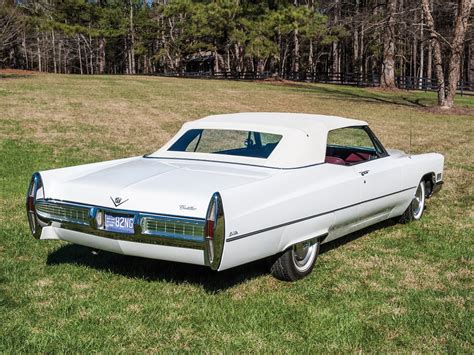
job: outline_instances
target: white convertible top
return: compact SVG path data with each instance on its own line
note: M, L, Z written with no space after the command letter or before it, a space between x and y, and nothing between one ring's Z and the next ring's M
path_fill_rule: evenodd
M353 126L364 126L368 124L363 121L333 116L310 114L266 112L249 112L245 113L226 114L209 116L198 120L185 123L179 132L166 144L159 150L149 156L155 157L210 160L258 165L279 168L296 168L321 163L325 161L327 135L329 130ZM268 159L192 152L184 152L168 151L169 147L189 129L212 129L241 130L279 134L283 137Z
M251 129L247 128L251 126L260 127L264 126L271 127L279 127L285 129L296 129L304 131L323 130L327 131L343 127L367 125L367 123L363 121L334 116L321 115L315 114L289 113L271 112L248 112L244 113L239 113L215 115L205 117L188 123L191 125L199 125L208 123L229 126L245 126L247 131Z

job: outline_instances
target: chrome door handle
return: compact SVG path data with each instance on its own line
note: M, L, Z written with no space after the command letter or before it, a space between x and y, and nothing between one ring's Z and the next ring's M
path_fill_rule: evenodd
M361 171L358 173L362 175L360 176L364 176L368 174L369 172L369 170L364 170L366 171Z

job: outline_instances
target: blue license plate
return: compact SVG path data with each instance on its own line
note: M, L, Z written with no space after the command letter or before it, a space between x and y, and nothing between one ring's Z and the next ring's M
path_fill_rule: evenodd
M130 234L134 234L134 218L132 217L120 215L112 215L105 213L105 230L114 232Z

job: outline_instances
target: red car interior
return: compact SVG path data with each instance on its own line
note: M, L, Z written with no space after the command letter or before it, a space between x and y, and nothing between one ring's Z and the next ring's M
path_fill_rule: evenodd
M325 162L327 163L341 165L349 165L363 161L369 160L370 158L370 154L366 153L360 153L358 152L357 154L353 153L351 153L344 159L337 157L329 155L326 155Z

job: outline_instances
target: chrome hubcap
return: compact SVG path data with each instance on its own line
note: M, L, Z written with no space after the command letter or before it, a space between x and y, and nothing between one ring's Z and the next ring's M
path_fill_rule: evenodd
M420 184L417 189L415 196L412 202L413 206L413 213L416 220L420 217L423 210L424 204L424 193L423 189L422 184Z
M308 270L311 266L316 256L317 249L319 245L318 243L312 244L309 242L304 242L295 245L292 250L292 256L295 267L301 272Z

